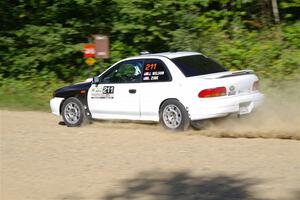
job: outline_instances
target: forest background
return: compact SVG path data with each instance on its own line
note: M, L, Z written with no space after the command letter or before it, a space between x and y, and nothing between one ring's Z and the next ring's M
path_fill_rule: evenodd
M22 0L1 0L0 5L0 107L20 109L48 109L48 103L54 90L59 87L81 81L98 74L115 62L128 56L138 55L143 49L152 52L175 51L199 51L214 59L229 69L253 69L263 81L266 93L271 88L285 88L287 83L296 83L300 81L300 0L170 0ZM105 60L97 59L96 64L92 67L87 66L83 57L83 45L88 42L88 37L95 34L109 35L111 58Z

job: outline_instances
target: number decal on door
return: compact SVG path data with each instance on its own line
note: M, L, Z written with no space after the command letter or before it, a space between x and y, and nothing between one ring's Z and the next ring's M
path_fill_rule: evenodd
M105 94L113 94L114 92L114 86L103 86L103 88L102 93Z
M114 86L102 86L94 88L91 91L91 98L108 99L113 99L114 97Z

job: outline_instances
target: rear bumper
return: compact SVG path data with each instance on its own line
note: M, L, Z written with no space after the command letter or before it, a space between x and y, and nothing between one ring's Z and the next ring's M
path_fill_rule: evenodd
M61 116L60 115L60 108L61 104L64 99L64 98L55 97L50 100L50 104L51 112L55 115Z
M199 99L195 102L188 108L191 120L197 120L213 118L222 117L226 116L233 113L242 114L246 114L250 113L257 107L263 103L264 95L258 92L234 97L209 98L205 99Z

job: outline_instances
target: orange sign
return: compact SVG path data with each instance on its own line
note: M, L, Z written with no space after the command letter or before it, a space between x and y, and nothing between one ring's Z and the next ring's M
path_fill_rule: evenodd
M84 49L84 58L90 58L95 57L96 53L96 49L94 44L85 44Z

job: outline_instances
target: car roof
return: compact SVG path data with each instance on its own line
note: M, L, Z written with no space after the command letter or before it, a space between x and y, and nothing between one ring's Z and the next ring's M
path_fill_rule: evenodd
M149 53L143 54L138 56L132 57L130 58L145 58L149 57L158 56L166 57L170 59L176 58L179 57L195 55L202 55L201 53L197 52L183 51L179 51L181 52L170 52L154 53L153 54Z

